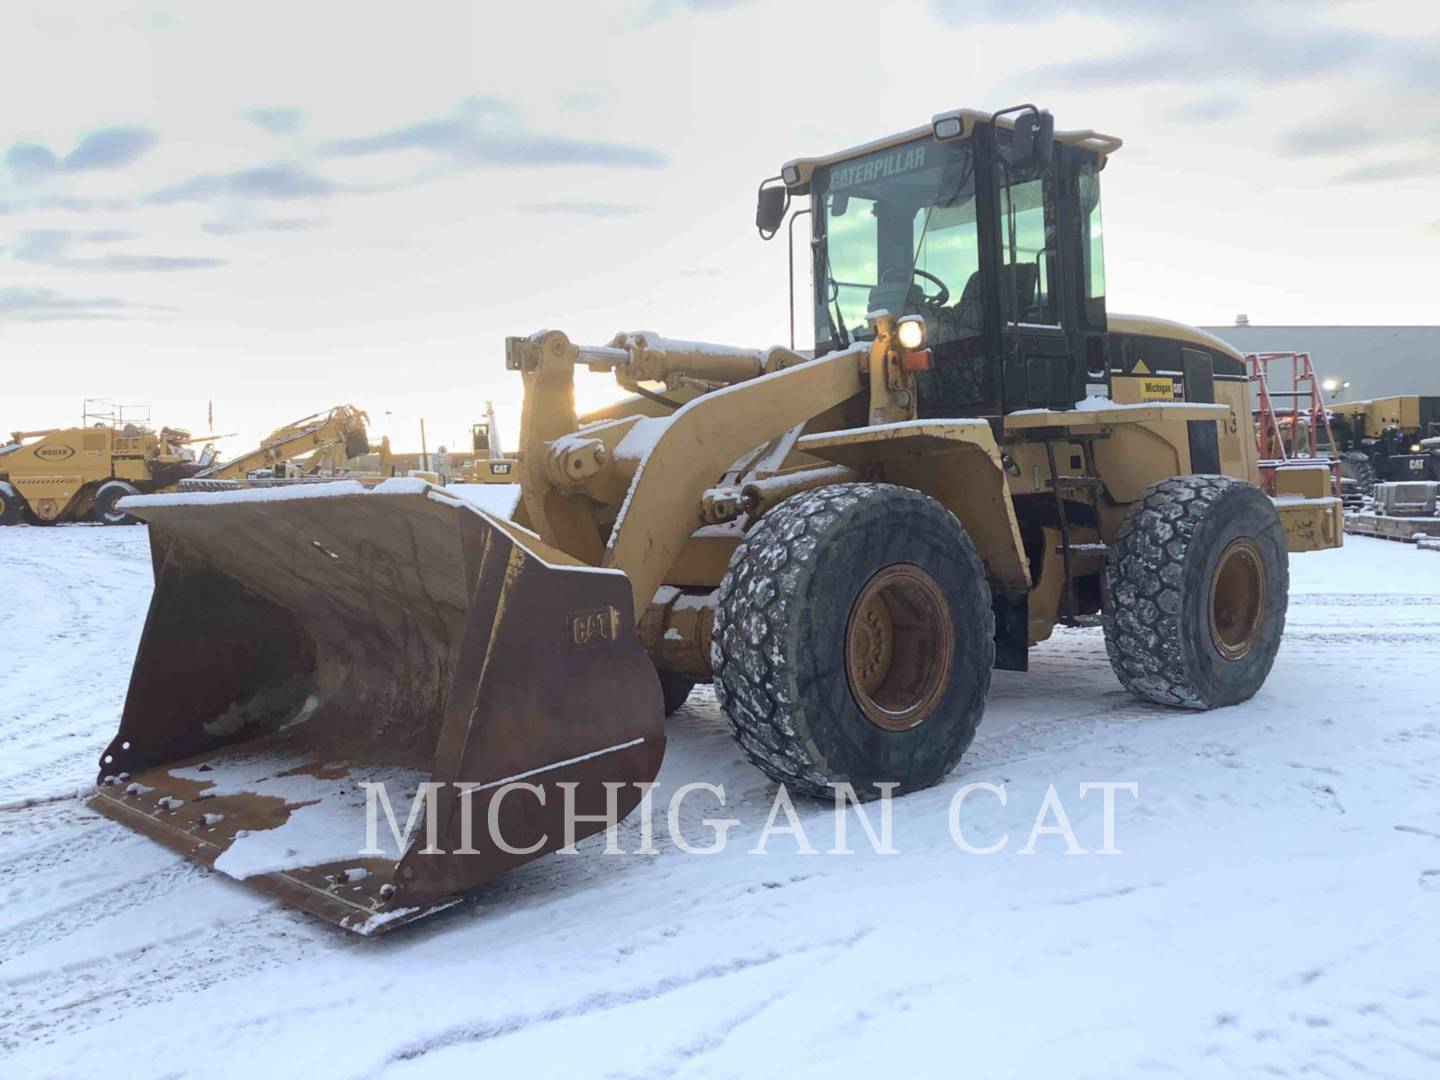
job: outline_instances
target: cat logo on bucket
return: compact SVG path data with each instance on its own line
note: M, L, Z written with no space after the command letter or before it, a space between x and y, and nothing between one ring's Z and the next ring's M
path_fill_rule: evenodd
M619 611L612 607L572 611L568 616L569 629L568 634L570 645L575 648L589 648L611 643L615 640L619 621Z
M35 449L34 453L38 457L48 460L58 461L67 459L75 455L75 450L71 447L64 445L44 445Z

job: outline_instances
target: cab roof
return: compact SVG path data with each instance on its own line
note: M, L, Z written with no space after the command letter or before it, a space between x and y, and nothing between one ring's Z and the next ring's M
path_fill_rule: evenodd
M930 124L887 136L828 155L793 159L782 167L781 178L792 194L802 194L807 191L815 169L869 154L933 134L936 125L942 120L951 119L960 121L960 132L945 141L970 137L978 125L994 121L994 114L972 109L956 109L934 115ZM1054 136L1057 141L1093 151L1103 159L1118 150L1123 144L1120 138L1087 129L1071 131L1057 131ZM1014 128L1014 114L1001 117L997 123L1002 127Z

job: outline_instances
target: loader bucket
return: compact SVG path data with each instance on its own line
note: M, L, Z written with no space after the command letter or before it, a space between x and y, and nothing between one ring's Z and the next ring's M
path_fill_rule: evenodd
M149 523L155 586L118 733L103 755L93 808L203 863L354 931L373 934L456 902L457 895L566 843L566 809L577 819L571 839L601 831L609 802L623 818L658 771L664 747L661 693L653 665L634 634L630 586L623 573L581 566L528 533L419 480L401 479L368 490L354 482L252 491L147 496L126 500L126 510ZM416 826L405 844L397 845L414 805Z

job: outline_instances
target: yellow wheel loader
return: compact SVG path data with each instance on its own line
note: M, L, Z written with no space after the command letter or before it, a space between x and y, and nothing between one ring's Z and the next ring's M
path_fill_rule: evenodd
M992 668L1025 669L1029 649L1061 624L1099 623L1118 679L1143 700L1198 710L1243 702L1263 685L1284 629L1288 553L1341 544L1340 511L1324 468L1283 472L1272 497L1260 492L1243 357L1214 337L1186 326L1106 311L1098 175L1121 141L1092 131L1056 133L1049 115L1029 106L997 113L949 111L923 127L830 156L792 161L761 187L756 225L773 237L800 199L812 220L816 350L730 348L630 332L590 347L551 329L506 341L506 364L525 384L518 471L523 502L509 521L413 479L299 491L138 497L124 505L150 524L157 584L118 734L104 752L96 808L210 865L352 929L372 933L426 913L510 868L598 830L634 809L662 762L665 717L697 681L711 681L740 748L767 776L812 794L846 782L863 797L933 785L958 764L982 717ZM572 382L579 367L610 372L636 395L584 425L575 416ZM392 851L364 834L388 790L416 830Z
M215 436L192 437L187 431L165 427L157 432L144 424L103 420L79 427L12 433L10 441L0 446L0 526L21 524L47 525L88 521L109 525L133 524L139 521L116 507L122 497L162 490L205 469L215 454L210 447L197 456L189 444Z

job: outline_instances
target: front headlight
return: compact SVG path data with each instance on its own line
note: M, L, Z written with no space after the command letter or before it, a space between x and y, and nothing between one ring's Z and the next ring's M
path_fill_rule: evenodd
M1410 453L1415 454L1419 454L1422 450L1422 446L1417 443L1410 446Z
M901 347L907 350L915 350L921 348L925 341L925 324L923 318L917 315L908 315L899 320L896 331L898 341Z

